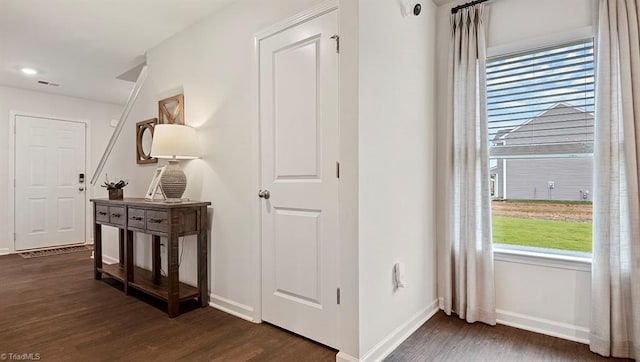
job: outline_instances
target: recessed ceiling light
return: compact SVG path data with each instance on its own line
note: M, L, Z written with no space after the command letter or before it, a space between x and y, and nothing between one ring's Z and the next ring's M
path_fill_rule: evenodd
M21 71L25 74L30 75L34 75L38 73L38 71L34 69L30 68L22 68Z

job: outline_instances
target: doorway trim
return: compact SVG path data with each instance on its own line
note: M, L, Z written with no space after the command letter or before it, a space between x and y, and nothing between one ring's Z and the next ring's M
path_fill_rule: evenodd
M262 172L262 159L260 138L261 134L260 103L260 42L278 33L333 11L339 11L339 0L328 0L283 20L269 26L254 34L254 44L252 65L253 71L253 97L255 126L253 136L256 147L256 154L254 168L254 182L256 195L261 188L262 182L261 176ZM258 302L255 309L253 321L258 323L262 323L262 219L261 214L262 200L256 197L255 208L257 222L255 228L257 235L257 243L256 248L257 252L257 285L256 294ZM339 213L340 209L338 206L338 230L340 230L340 222ZM340 309L338 309L338 320L340 320ZM338 146L340 149L340 138L338 138ZM340 129L340 119L338 119L338 126ZM336 260L339 261L339 255L336 255ZM340 326L336 326L337 331Z
M85 129L85 202L84 200L85 208L85 244L92 242L91 229L91 221L87 210L91 210L89 200L94 191L87 181L87 173L89 172L91 163L91 121L84 119L75 119L66 117L54 116L40 113L10 110L9 115L9 146L8 155L9 161L8 190L8 215L7 240L11 240L11 247L8 251L0 249L0 255L7 254L11 254L16 252L15 237L15 188L15 175L15 160L16 118L20 116L49 119L54 120L85 124Z

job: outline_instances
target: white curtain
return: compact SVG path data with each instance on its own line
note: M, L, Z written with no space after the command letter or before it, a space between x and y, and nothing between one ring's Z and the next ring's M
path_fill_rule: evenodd
M637 0L600 0L597 47L596 114L594 200L594 244L593 253L590 350L605 356L628 357L640 361L640 201L639 196L640 144L640 69L639 6Z
M447 314L455 313L469 322L481 321L490 324L495 324L495 292L494 285L489 186L485 65L486 59L485 29L487 21L487 9L482 4L460 10L451 16L451 35L449 57L449 95L447 117L445 144L446 150L443 162L446 166L445 185L442 190L446 194L441 211L445 213L445 228L438 245L444 248L443 273L443 287L442 307Z

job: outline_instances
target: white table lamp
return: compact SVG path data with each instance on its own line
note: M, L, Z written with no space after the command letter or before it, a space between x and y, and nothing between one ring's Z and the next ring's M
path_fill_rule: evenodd
M170 124L157 124L154 129L153 139L150 153L152 157L169 159L167 167L160 180L160 184L167 201L180 201L185 190L187 182L185 174L179 166L179 159L193 159L198 158L200 154L198 144L197 134L195 129L186 125Z

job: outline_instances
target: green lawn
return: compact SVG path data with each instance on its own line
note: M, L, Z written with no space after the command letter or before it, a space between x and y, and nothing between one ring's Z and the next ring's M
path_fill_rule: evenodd
M592 223L573 222L518 218L498 216L492 216L493 230L493 239L494 243L537 247L567 250L583 252L591 252L592 248Z

